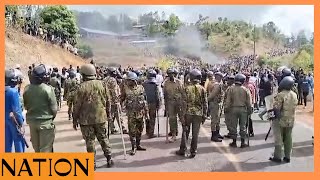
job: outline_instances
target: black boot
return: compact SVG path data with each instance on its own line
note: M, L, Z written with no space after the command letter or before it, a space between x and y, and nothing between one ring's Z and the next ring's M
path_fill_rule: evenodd
M284 157L283 160L285 163L290 163L290 158L288 158Z
M136 154L136 149L137 151L136 146L136 145L132 143L132 149L130 153L131 157L132 156Z
M70 113L68 117L69 117L69 121L70 120L72 119L72 115Z
M125 128L124 126L122 127L123 133L124 134L128 134L128 132Z
M216 142L222 142L222 140L218 138L217 133L217 131L213 131L212 134L211 141Z
M175 152L175 154L179 156L185 156L185 151L182 151L181 149Z
M140 140L137 140L137 150L140 151L146 151L146 148L142 147L140 144Z
M228 133L227 135L224 135L224 138L231 139L231 137Z
M280 163L282 162L282 160L274 157L270 157L269 160L273 162Z
M233 139L232 143L229 144L230 147L235 147L236 149L237 146L236 139Z
M220 126L218 126L216 127L217 131L216 134L217 132L217 137L221 139L225 139L224 138L220 133Z
M240 148L244 148L249 147L249 145L245 143L245 139L241 138L241 144Z
M106 156L107 160L107 168L111 168L114 164L113 160L111 159L111 155L108 155Z

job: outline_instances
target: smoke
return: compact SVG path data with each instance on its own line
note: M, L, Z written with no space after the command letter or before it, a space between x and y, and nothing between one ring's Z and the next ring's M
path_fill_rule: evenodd
M167 40L167 43L164 49L164 53L167 53L182 57L185 57L193 59L197 59L201 58L201 60L210 64L214 64L218 63L218 59L216 55L206 49L206 42L203 38L199 31L193 26L185 26L183 27L182 27L178 30L173 38Z

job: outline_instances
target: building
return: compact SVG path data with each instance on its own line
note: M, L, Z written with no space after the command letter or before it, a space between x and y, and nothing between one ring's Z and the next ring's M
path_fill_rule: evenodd
M80 27L79 30L80 28L80 33L82 37L105 37L118 38L120 35L117 33L116 33L109 31L105 31L97 30L86 28Z

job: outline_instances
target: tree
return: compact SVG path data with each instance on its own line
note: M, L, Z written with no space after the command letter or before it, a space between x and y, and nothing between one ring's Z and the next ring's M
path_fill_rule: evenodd
M60 5L56 5L54 6L50 6L46 7L41 11L40 15L41 19L41 23L47 30L52 32L56 35L60 35L61 37L70 38L76 41L79 29L78 28L76 23L76 19L72 11L68 10L69 9L65 6Z
M310 68L313 63L312 61L313 61L311 56L307 51L303 50L302 51L301 50L293 60L293 66L297 68L301 67L305 72L306 70L306 72L310 70Z
M83 44L81 44L77 46L78 50L78 53L80 57L87 59L93 57L94 54L93 53L92 49L89 45Z
M296 39L298 47L300 47L308 43L308 40L305 34L305 32L306 31L303 30L299 31L299 32L297 36L297 41Z

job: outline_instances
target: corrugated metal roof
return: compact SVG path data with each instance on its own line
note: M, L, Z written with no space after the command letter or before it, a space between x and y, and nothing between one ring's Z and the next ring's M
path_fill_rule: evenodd
M80 29L81 29L88 32L93 33L106 35L115 36L119 36L119 34L109 31L105 31L97 30L86 28L80 27Z

